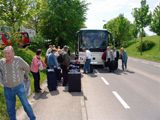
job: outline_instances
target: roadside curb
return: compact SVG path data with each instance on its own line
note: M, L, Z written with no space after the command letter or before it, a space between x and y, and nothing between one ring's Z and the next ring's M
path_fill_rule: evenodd
M84 97L83 92L79 93L81 94L81 98L80 102L81 100L81 104L82 116L82 120L88 120L87 113L87 111Z
M33 92L29 97L30 98L27 98L29 103L33 109L33 107L34 107L38 99L39 98L43 95L41 93L37 93ZM19 106L21 107L18 109L17 108L16 115L18 120L26 120L26 118L28 118L26 113L25 112L23 108L23 106ZM47 87L46 84L47 84L47 80L44 80L42 84L41 83L41 87L44 91Z
M87 113L86 105L85 102L85 98L83 92L83 87L82 90L79 95L80 95L80 100L81 110L82 116L82 120L88 120ZM32 107L33 108L36 104L38 100L42 95L41 93L34 93L34 92L29 96L28 101L29 103ZM23 106L21 106L16 112L17 119L20 120L28 120L28 118L24 110L23 111ZM41 83L41 87L44 91L47 87L47 80L44 80L42 84ZM82 85L82 82L81 83Z

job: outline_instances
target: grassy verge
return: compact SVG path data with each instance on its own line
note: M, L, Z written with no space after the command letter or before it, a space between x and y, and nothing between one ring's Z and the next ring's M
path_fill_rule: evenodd
M30 46L28 50L24 49L21 50L23 51L16 53L17 56L21 56L30 66L31 64L32 59L35 55L36 51L37 48L34 46ZM3 87L1 85L0 88L0 120L7 120L9 119L7 113L6 103L3 91ZM42 83L46 78L46 71L44 68L44 70L40 72L40 79L41 77L40 83ZM31 80L31 93L35 92L34 91L34 80L32 75L31 72L29 73ZM16 109L18 109L21 105L21 103L19 99L17 98L19 97L16 97L17 101L16 102ZM42 59L44 62L45 56L46 49L44 47L42 50ZM2 50L0 51L1 53L2 51ZM2 56L1 57L2 59Z
M136 47L138 43L140 40L141 39L137 39L135 44L135 40L133 40L129 41L129 43L127 47L125 47L125 49L127 52L128 56L132 56L135 57L149 60L156 61L160 62L160 58L159 43L159 37L155 35L153 36L144 37L143 40L150 40L156 43L156 45L152 48L149 50L142 52L142 56L141 56L139 51L138 51Z

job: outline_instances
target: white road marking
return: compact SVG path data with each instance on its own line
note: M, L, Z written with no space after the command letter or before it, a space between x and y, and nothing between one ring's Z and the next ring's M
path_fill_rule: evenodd
M101 77L101 78L107 86L108 85L110 84L106 81L104 77Z
M96 68L95 70L97 74L100 74L98 70Z
M153 66L160 67L160 65L156 65L156 64Z
M116 91L113 91L113 93L117 98L124 107L126 109L130 109L130 108L124 100L120 97Z
M142 63L146 64L150 64L147 62L142 61Z
M133 61L137 61L139 60L133 59Z

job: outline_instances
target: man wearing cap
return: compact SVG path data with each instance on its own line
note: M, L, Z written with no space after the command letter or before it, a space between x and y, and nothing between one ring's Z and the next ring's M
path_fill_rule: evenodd
M63 47L64 49L62 53L63 63L62 61L61 65L63 76L63 80L62 85L65 86L68 84L68 73L70 61L70 58L68 54L69 47L66 45Z

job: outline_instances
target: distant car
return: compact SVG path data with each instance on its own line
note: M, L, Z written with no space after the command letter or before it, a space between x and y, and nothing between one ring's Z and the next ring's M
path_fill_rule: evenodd
M10 33L0 33L0 48L2 48L11 44L12 44L12 42L10 38ZM22 43L23 47L25 47L29 45L30 45L30 43L29 36L27 32L17 32L15 33L21 34L20 39L16 42L21 43Z

